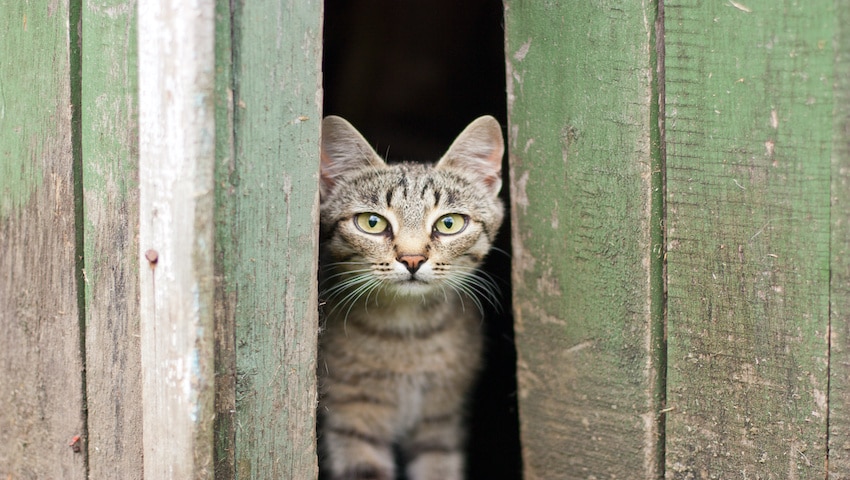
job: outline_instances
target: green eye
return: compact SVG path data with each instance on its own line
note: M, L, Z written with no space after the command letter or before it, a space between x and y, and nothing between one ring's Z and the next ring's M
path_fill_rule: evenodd
M363 232L371 234L379 234L385 232L389 225L385 218L375 213L361 213L354 216L355 225Z
M439 233L442 234L450 235L459 233L464 230L467 224L467 218L460 214L450 214L442 216L438 219L434 226L434 230Z

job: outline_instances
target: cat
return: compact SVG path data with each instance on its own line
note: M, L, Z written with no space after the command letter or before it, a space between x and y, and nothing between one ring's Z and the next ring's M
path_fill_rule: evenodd
M321 472L331 480L394 480L398 474L409 480L460 480L464 477L465 457L464 403L482 362L482 299L494 301L495 285L475 273L492 246L505 214L498 194L501 187L501 165L504 149L501 126L492 116L479 117L463 130L435 166L411 163L387 164L352 125L338 116L328 116L322 122L320 193L322 267L320 277L322 324L319 343L319 435Z

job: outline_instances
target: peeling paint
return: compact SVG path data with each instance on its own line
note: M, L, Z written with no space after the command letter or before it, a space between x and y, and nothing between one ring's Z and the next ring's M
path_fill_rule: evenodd
M528 38L528 40L521 45L514 54L513 57L516 61L520 62L524 60L530 49L531 44L533 39Z
M730 5L743 12L748 13L752 13L752 10L748 7L744 5L733 0L729 0Z
M545 272L542 272L536 283L537 291L546 296L551 297L560 297L562 294L560 282L554 275L553 268L549 267Z
M524 171L516 182L514 191L512 193L513 202L523 208L523 215L527 215L527 210L529 206L529 202L527 192L527 186L529 178L529 171Z

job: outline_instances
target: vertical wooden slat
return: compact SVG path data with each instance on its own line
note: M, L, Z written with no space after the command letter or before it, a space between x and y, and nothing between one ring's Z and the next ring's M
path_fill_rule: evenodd
M214 366L213 361L213 275L214 67L214 0L187 2L176 0L155 0L139 8L139 127L141 347L143 383L144 472L146 478L212 478Z
M832 2L777 2L770 0L711 2L679 0L666 2L666 101L668 221L668 369L667 472L669 478L825 478L826 452L830 197L830 156L832 145L835 13Z
M650 137L657 136L653 88L656 4L632 2L506 2L508 108L513 228L513 276L522 443L526 479L575 478L654 478L660 474L658 424L660 366L654 348L661 323L660 308L653 308L649 297L659 281L660 245L652 245L651 232L660 228L660 212L653 210L654 164L660 159Z
M231 281L236 253L234 248L235 202L230 201L235 192L230 184L234 168L233 90L232 85L233 74L232 25L231 0L216 0L216 31L215 44L216 66L215 91L216 151L215 178L215 294L215 369L216 373L215 394L215 477L219 480L235 479L236 391L236 345L235 312L237 303L236 290Z
M81 339L75 273L76 258L74 160L72 152L72 76L78 75L71 60L70 36L71 14L69 1L57 1L47 5L11 0L0 1L0 176L0 406L0 428L4 441L0 453L0 478L85 478L85 447L77 454L67 444L76 435L84 435Z
M321 0L231 2L232 37L219 32L219 85L228 78L228 47L232 55L232 93L225 87L220 90L219 123L219 158L217 168L217 266L221 283L218 288L219 351L219 411L227 416L229 399L233 399L232 415L220 421L217 444L218 474L226 478L234 467L239 478L315 478L317 471L315 444L317 301L318 144L321 115ZM232 125L227 118L231 93ZM219 28L229 19L220 17ZM235 372L225 362L235 362Z
M85 220L84 224L86 269L86 346L89 474L91 478L143 478L141 377L139 316L138 201L137 58L136 1L118 1L85 0L82 9L83 34L82 39L82 156Z
M850 2L839 0L835 2L835 23L837 30L834 40L835 53L833 132L831 203L830 225L832 230L830 264L830 362L828 479L850 478Z

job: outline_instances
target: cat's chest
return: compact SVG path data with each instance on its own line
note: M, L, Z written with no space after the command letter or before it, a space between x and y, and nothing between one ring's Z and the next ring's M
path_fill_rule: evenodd
M477 363L481 340L477 318L462 310L446 309L435 312L408 310L376 312L358 311L342 319L330 319L322 343L323 354L339 369L352 371L357 370L362 374L385 372L389 378L404 378L404 383L412 387L426 388L428 383L449 381L457 372L466 370ZM404 391L417 390L405 388Z

